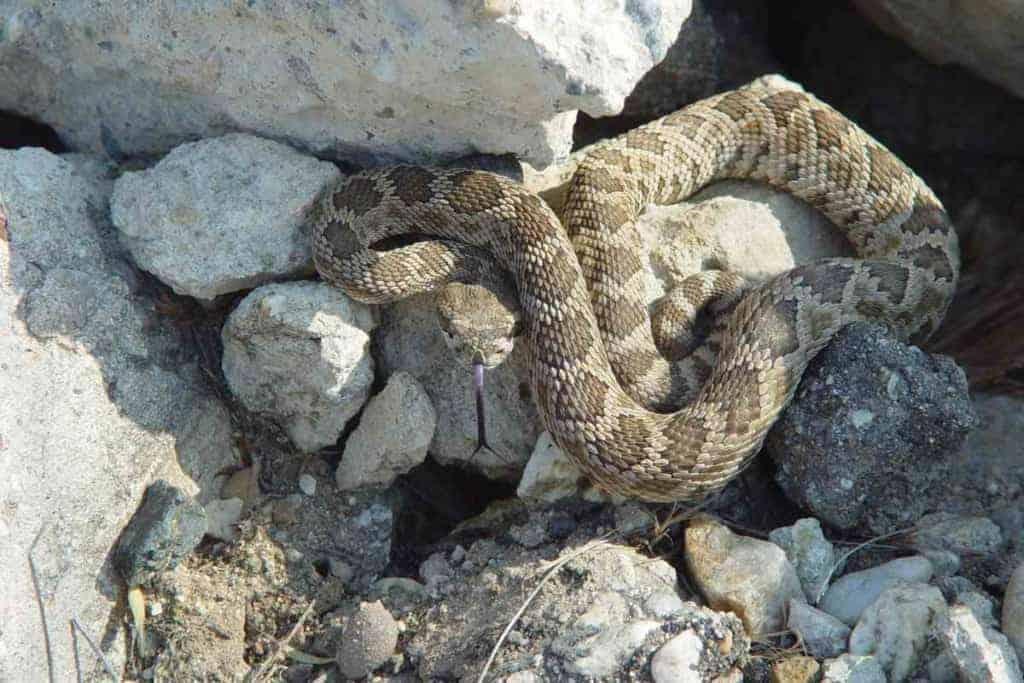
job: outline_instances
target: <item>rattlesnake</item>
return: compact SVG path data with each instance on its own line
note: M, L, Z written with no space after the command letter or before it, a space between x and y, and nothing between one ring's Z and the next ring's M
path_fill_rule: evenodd
M399 299L475 273L489 257L512 276L521 308L523 333L531 348L532 387L542 421L562 450L603 489L650 501L697 500L721 488L749 462L794 392L807 363L843 325L859 320L884 320L904 337L924 338L939 325L954 291L959 268L956 234L940 202L918 177L890 152L838 112L803 91L766 86L743 88L708 98L597 146L581 161L568 190L562 223L541 199L506 178L481 171L400 166L375 169L346 177L322 198L314 221L315 261L321 276L359 300L377 303ZM796 267L745 293L723 323L720 351L702 386L682 408L665 414L687 389L676 380L679 366L658 355L645 302L634 222L645 204L678 202L712 181L728 177L761 180L815 206L844 232L859 258L834 258ZM383 252L369 247L407 233L434 237Z

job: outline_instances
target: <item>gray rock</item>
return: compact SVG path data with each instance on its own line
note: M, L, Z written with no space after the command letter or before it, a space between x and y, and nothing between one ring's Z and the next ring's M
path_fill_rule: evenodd
M874 657L845 654L837 658L824 661L822 669L822 683L886 683L886 676L881 666Z
M994 681L1013 683L1023 680L1017 656L1006 637L993 629L982 626L968 607L961 605L950 607L947 615L939 620L935 630L941 638L958 671L960 680L975 683Z
M118 543L114 556L115 564L129 586L145 583L152 575L172 569L193 551L207 531L207 520L205 508L182 491L163 480L157 480L147 488L140 506L126 526Z
M1021 563L1014 571L1004 593L1001 617L1002 630L1015 649L1020 659L1024 661L1024 563Z
M769 535L769 539L783 549L796 571L809 603L816 604L824 593L829 578L839 570L834 567L835 557L833 546L825 539L819 521L813 518L806 518L797 521L794 525L773 530Z
M941 512L924 515L916 525L917 529L910 538L913 547L920 551L929 550L946 550L960 554L992 554L1002 545L1002 536L999 527L987 517L958 515Z
M901 582L888 588L864 611L850 636L849 645L851 655L872 655L888 675L890 681L904 681L915 671L923 655L929 633L935 620L946 612L946 603L940 591L935 587L920 583L905 583Z
M335 443L348 420L355 416L367 399L373 379L373 361L369 353L370 332L375 325L373 313L366 305L352 300L339 290L319 282L293 282L262 286L247 295L228 318L222 333L224 348L222 366L226 380L233 393L249 410L269 416L284 427L292 441L302 451L314 451Z
M539 435L532 453L523 470L516 492L517 496L526 501L549 503L572 496L578 496L594 502L621 502L625 500L620 496L605 493L584 476L577 465L554 443L549 432L545 431Z
M348 436L341 461L336 472L336 481L341 491L367 486L388 486L399 476L424 461L436 427L437 417L426 391L412 376L404 372L397 372L389 378L386 387L367 403L356 429Z
M985 627L996 628L997 623L993 601L989 597L982 593L977 591L964 591L958 594L957 599L958 603L968 607L981 625Z
M776 68L775 58L759 30L755 13L746 8L701 0L695 0L691 14L684 23L675 42L664 59L646 74L627 97L622 117L650 120L674 111L684 105L746 82Z
M704 643L701 639L693 630L687 629L661 646L651 659L651 675L655 683L671 683L676 681L695 680L699 677L699 666L704 647Z
M930 562L924 557L917 556L897 559L869 569L844 575L832 584L821 601L820 608L850 626L854 626L866 608L872 604L885 590L900 582L913 582L926 583L931 577L933 572Z
M948 357L930 356L897 340L882 325L857 323L844 328L812 362L805 373L792 403L769 433L766 451L779 466L777 480L789 498L829 524L844 529L862 527L878 535L904 528L946 499L949 466L976 420L969 402L964 374Z
M112 617L124 586L108 558L122 529L151 482L162 477L203 503L217 495L217 471L236 461L229 412L210 391L195 349L182 344L178 331L156 312L157 302L125 256L109 220L110 170L103 164L81 156L62 158L39 149L0 150L0 416L0 533L6 549L0 562L0 601L6 611L0 647L0 680L74 680L79 672L88 677L100 666L95 658L75 660L76 645L67 623L74 616L118 669L123 665L126 641L120 618ZM37 568L38 592L31 575L29 558ZM44 633L50 640L52 659L44 651ZM45 621L41 621L38 600L45 606Z
M946 550L925 550L920 553L931 562L936 577L952 577L959 571L961 563L959 555L953 552Z
M394 652L398 640L399 630L396 621L380 601L361 603L356 612L347 622L336 658L339 669L344 676L351 679L361 679L384 664Z
M552 539L532 548L515 541L507 545L494 542L507 525L507 518L496 512L472 528L474 541L460 564L440 554L423 573L445 577L440 602L428 610L405 649L423 679L476 679L491 648L478 646L481 641L493 644L494 624L507 624L556 557L568 559L535 597L514 627L514 634L499 651L491 671L498 681L513 674L532 674L538 680L628 680L648 676L648 661L661 676L691 666L708 679L728 673L744 657L749 645L741 623L734 615L717 613L682 599L673 567L661 560L648 558L627 547L601 542L592 545L597 527L594 518L582 517L581 527L567 538ZM558 511L530 509L520 504L513 506L521 525L547 529ZM670 647L665 644L683 634L689 634Z
M795 571L780 548L772 543L737 535L724 526L708 517L698 517L690 522L685 533L684 559L693 581L712 607L719 610L735 612L743 621L747 629L754 637L783 630L786 605L791 599L804 600L804 595Z
M858 7L883 30L902 39L928 59L938 64L957 64L965 67L977 74L1008 89L1019 97L1024 97L1024 60L1019 53L1019 6L1011 0L993 0L982 5L973 3L937 4L921 0L857 0L854 4Z
M798 600L790 600L788 607L787 627L797 635L808 654L816 658L835 657L847 651L847 641L851 631L850 627L829 614Z
M117 180L111 202L111 216L136 263L178 293L209 301L222 294L251 288L272 280L300 276L313 272L309 214L318 196L341 176L335 166L300 153L284 144L244 134L233 134L178 146L151 169L123 174Z
M517 344L510 356L501 366L486 373L484 391L488 442L496 453L481 452L473 456L477 442L477 424L471 372L459 364L449 349L437 325L437 315L432 296L427 295L401 301L382 310L380 328L375 335L376 358L381 372L385 377L404 370L423 386L437 414L437 424L429 450L438 463L468 466L496 479L513 480L518 477L542 430L534 402L529 378L528 351L525 344Z
M102 6L74 3L47 5L11 0L4 4L0 65L0 108L49 123L70 147L120 157L152 155L184 142L234 131L253 132L320 155L341 156L362 164L394 157L419 160L457 157L472 152L513 153L543 165L568 152L577 108L597 117L617 113L638 79L664 57L690 10L689 0L643 0L596 9L583 0L547 5L518 4L501 1L455 5L439 0L410 5L341 3L308 8L184 2L168 14L154 7ZM505 78L493 78L495 68L502 68ZM165 36L155 48L153 36Z

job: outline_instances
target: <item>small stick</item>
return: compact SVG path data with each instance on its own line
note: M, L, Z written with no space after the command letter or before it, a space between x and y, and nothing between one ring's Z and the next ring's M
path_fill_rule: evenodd
M72 617L71 622L72 628L77 630L83 637L94 653L103 665L106 672L114 681L120 681L120 678L114 672L111 664L104 653L97 646L77 619L76 617Z
M260 666L255 673L250 673L246 678L247 682L257 681L261 680L271 665L278 659L281 654L285 652L285 647L296 634L313 611L315 603L315 598L309 604L304 612L286 636L274 642L274 650Z
M515 625L544 585L563 565L576 558L599 547L608 545L609 533L608 537L592 541L579 550L555 562L547 569L535 588L530 593L504 629L491 651L482 671L476 683L483 683L495 659L500 648Z
M47 620L45 607L43 601L39 578L33 555L37 544L49 524L44 524L33 541L28 551L28 558L30 569L30 573L37 603L39 609L48 669L48 676L51 683L55 683L55 676L52 647Z

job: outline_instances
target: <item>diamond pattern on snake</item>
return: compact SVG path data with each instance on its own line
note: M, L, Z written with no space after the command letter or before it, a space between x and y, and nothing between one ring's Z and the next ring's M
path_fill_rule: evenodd
M953 295L960 269L957 235L940 201L916 174L866 132L811 94L761 85L719 94L595 146L580 163L569 185L562 217L512 180L484 171L403 166L372 169L345 178L320 200L314 226L314 258L321 277L361 301L380 304L439 289L442 326L453 350L466 363L480 367L498 362L509 352L512 336L519 333L531 349L531 380L542 421L562 450L597 484L608 491L648 501L695 501L719 490L754 458L771 426L791 399L808 363L843 325L862 320L884 321L905 339L921 340L938 327ZM755 179L791 194L818 209L842 231L857 256L822 260L793 268L754 288L728 274L705 274L683 285L653 324L644 299L636 220L645 205L678 203L713 181L728 178ZM694 350L689 334L698 311L715 303L728 310L707 343ZM451 282L489 283L496 293L481 297L473 290L449 289ZM427 238L389 250L373 249L382 240L411 235Z

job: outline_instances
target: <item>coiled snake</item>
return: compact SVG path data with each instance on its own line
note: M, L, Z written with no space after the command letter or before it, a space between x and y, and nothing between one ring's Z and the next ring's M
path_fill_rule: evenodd
M697 500L721 488L755 456L773 422L790 400L809 361L843 325L860 320L881 320L907 338L924 338L939 325L952 296L960 269L956 234L939 200L908 167L853 123L806 92L759 85L714 96L598 145L580 164L569 187L562 223L541 199L506 178L481 171L400 166L380 168L349 176L323 197L314 225L315 261L321 276L357 299L378 304L438 288L450 280L473 276L488 257L510 274L518 294L523 332L531 348L531 377L539 412L555 441L601 488L648 501ZM699 389L687 390L694 369L663 358L656 347L644 298L634 221L647 203L677 203L714 180L743 177L763 181L810 203L836 224L854 247L859 258L832 258L796 267L743 294L723 324L717 358ZM379 241L410 233L434 237L385 252L370 248Z

